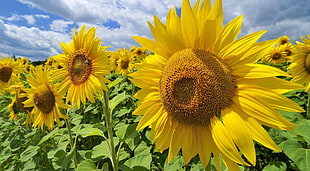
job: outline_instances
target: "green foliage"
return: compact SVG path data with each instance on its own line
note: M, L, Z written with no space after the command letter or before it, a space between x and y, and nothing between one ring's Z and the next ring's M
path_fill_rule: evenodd
M21 124L25 118L24 114L19 114L22 118L17 121L13 121L8 118L9 112L6 107L10 102L10 96L0 96L0 104L1 110L0 125L0 167L4 170L74 170L75 165L73 161L77 160L77 166L76 170L80 171L87 170L112 170L111 153L104 113L103 105L100 99L96 99L96 103L88 103L78 108L70 109L67 113L70 118L68 125L62 120L62 125L58 126L52 131L34 129L29 126ZM174 158L171 163L167 162L168 150L161 153L156 150L155 146L150 137L150 129L146 128L140 131L135 130L141 116L131 115L136 108L137 100L132 96L137 92L139 88L133 85L127 77L118 75L114 73L106 77L111 80L109 86L109 106L112 113L113 140L119 163L119 170L127 171L130 170L139 171L154 170L182 170L189 171L204 170L198 156L194 157L189 164L185 165L181 153ZM310 154L309 150L310 134L308 130L310 126L310 120L306 120L306 113L299 113L280 111L282 115L298 126L294 131L283 131L266 127L266 129L273 139L279 145L283 152L274 152L257 143L255 144L257 156L257 165L252 167L240 166L241 170L262 170L266 171L277 170L310 170ZM308 94L300 90L287 92L285 95L297 103L304 108L306 108ZM220 160L220 162L220 170L228 170ZM211 163L212 170L215 170L215 163L212 158ZM70 143L70 136L68 130L68 126L70 129L73 141ZM282 69L287 67L281 64Z

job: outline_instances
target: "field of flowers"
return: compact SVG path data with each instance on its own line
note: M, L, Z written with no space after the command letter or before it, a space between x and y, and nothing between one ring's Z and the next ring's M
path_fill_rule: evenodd
M71 43L59 42L63 52L44 61L30 61L26 58L4 57L0 58L0 170L132 170L136 171L153 170L262 170L266 171L281 170L310 170L310 95L310 35L295 43L290 41L289 37L284 35L274 40L257 41L266 31L256 32L237 39L238 34L241 28L242 16L236 18L222 27L223 15L221 0L217 0L211 8L211 0L199 1L191 8L188 0L184 0L180 17L173 8L168 13L166 21L162 23L155 15L153 24L149 23L154 40L141 37L133 37L141 46L110 51L96 35L96 28L83 26L79 30L73 29Z

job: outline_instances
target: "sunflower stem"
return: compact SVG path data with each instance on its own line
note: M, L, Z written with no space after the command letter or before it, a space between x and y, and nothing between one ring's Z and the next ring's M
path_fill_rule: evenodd
M310 93L308 93L308 98L307 105L306 118L309 119L310 119Z
M115 149L113 137L112 117L112 112L110 112L109 105L109 100L108 93L106 92L104 92L103 100L102 105L104 111L106 124L107 129L108 133L108 141L110 149L111 154L111 158L110 158L112 163L113 169L114 171L118 171L118 164L117 155Z
M75 170L77 167L77 160L75 150L75 143L73 143L72 133L71 130L71 126L68 119L65 119L67 129L68 129L69 138L69 142L70 144L71 150L74 150L73 158L72 158L74 165Z

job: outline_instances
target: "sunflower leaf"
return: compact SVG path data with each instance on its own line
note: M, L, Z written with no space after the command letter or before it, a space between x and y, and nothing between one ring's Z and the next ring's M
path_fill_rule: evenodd
M122 92L122 93L117 95L112 99L109 101L110 110L113 111L114 108L119 104L124 101L131 96L127 95L126 96L126 92Z
M32 157L36 155L38 151L39 147L37 146L31 146L33 145L29 146L24 152L22 152L20 156L22 162L23 160L24 162L32 159Z
M300 170L310 170L310 149L308 149L302 148L302 145L295 139L288 139L280 144L279 146L283 151L291 160L295 162L295 163Z
M96 135L104 137L104 135L102 131L103 130L98 129L100 128L98 128L88 127L84 128L75 132L77 133L75 134L80 135L84 138L89 136L93 136Z
M308 128L310 128L310 120L308 120L304 122L300 124L299 124L297 128L295 128L295 132L303 137L308 143L309 145L310 141L310 133Z
M88 159L86 160L85 160L78 165L77 170L78 171L92 170L96 171L94 170L100 170L96 168L96 166L92 160Z
M283 162L278 161L267 165L263 168L263 171L275 171L273 170L282 171L286 171L287 167L285 163Z

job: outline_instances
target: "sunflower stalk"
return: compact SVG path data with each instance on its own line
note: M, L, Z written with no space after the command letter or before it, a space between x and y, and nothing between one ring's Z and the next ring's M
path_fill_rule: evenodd
M106 92L104 92L104 94L102 102L102 106L104 111L106 124L107 129L108 133L108 141L110 149L111 154L110 158L112 163L112 166L114 171L118 171L118 163L117 154L115 150L114 142L113 137L112 117L112 112L110 112L109 105L109 100L108 93Z
M308 98L307 105L306 118L309 119L310 119L310 93L308 93Z
M74 144L71 130L71 126L68 119L65 119L67 130L68 128L69 140L69 141L71 149L72 151L72 149L75 150L75 142ZM73 152L73 158L72 158L74 165L75 170L77 167L77 161L76 154L77 153Z

